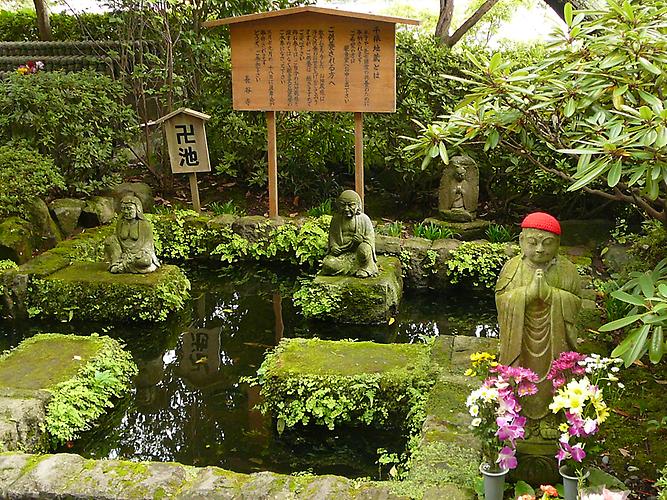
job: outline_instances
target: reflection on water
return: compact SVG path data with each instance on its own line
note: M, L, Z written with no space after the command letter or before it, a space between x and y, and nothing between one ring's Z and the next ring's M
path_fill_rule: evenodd
M259 401L259 389L239 381L241 377L254 375L266 351L284 337L356 338L387 342L418 342L429 336L450 334L486 336L497 336L493 299L487 296L463 296L421 293L406 296L394 324L371 327L341 327L335 324L306 322L294 309L290 297L295 285L295 277L254 269L234 273L196 269L189 273L193 286L190 307L159 327L51 324L31 325L0 323L0 350L14 346L22 339L41 331L85 334L95 331L122 338L132 352L139 369L133 398L127 398L106 417L99 428L85 435L68 450L90 457L124 458L136 460L174 461L194 465L215 465L241 472L272 470L285 473L311 469L317 473L335 473L351 476L373 476L377 473L376 448L381 447L400 454L404 443L393 434L351 430L331 432L318 429L301 432L286 432L280 439L273 430L271 421L253 408Z

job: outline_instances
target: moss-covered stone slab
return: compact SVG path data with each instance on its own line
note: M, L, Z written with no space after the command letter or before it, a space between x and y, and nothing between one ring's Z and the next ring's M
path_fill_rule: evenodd
M397 257L380 256L378 260L379 275L369 278L359 278L351 276L325 276L319 275L310 283L302 288L295 296L295 303L300 306L303 313L307 318L324 319L347 324L376 324L385 323L396 314L402 296L403 282L401 275L401 264Z
M0 222L0 260L8 259L18 263L23 263L30 259L33 250L30 223L18 217L10 217Z
M171 265L164 265L154 272L146 274L110 274L106 263L76 262L40 279L33 279L28 299L28 312L34 317L54 318L67 321L71 319L119 322L148 321L164 321L170 313L183 307L190 285L188 279L178 267Z
M337 425L349 424L399 428L409 434L415 424L421 426L419 416L433 381L433 374L430 368L430 344L378 344L371 342L335 341L286 338L268 355L258 371L258 381L264 401L261 410L270 412L277 420L278 429L312 423L324 425L332 429Z
M130 381L137 371L130 354L115 340L105 336L83 336L52 334L40 334L22 342L17 348L0 357L0 451L20 449L30 451L44 451L49 448L49 444L58 444L74 438L80 432L90 428L112 400L130 389Z

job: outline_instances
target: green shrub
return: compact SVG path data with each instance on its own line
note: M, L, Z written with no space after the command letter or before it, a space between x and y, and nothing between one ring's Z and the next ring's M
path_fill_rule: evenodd
M492 243L504 243L513 241L517 239L518 235L512 229L507 227L500 224L492 224L487 228L486 235L488 240Z
M65 188L64 179L51 159L40 154L34 150L19 144L0 146L0 195L0 216L16 215L22 214L27 203L35 198L44 197L56 189L61 189Z
M244 212L233 200L229 200L223 203L217 202L213 202L209 204L206 208L212 211L214 215L240 215Z
M113 22L113 16L109 13L94 14L90 13L79 13L75 16L61 13L52 13L49 15L53 41L86 40L101 40L118 39L118 25ZM19 41L40 41L36 16L34 8L25 10L15 11L0 10L0 41L4 42Z
M0 141L24 140L42 154L51 156L60 170L70 191L87 193L107 186L115 181L118 173L125 163L119 156L122 147L131 137L131 127L136 124L136 117L130 107L122 103L126 93L121 83L90 71L72 73L44 72L27 75L11 74L0 87Z
M385 235L395 237L400 237L402 233L403 229L403 225L401 221L395 221L376 226L376 232Z
M450 284L459 284L463 282L471 282L474 287L494 288L498 276L503 265L509 258L505 250L505 244L499 243L487 243L465 242L451 253L451 257L445 263Z

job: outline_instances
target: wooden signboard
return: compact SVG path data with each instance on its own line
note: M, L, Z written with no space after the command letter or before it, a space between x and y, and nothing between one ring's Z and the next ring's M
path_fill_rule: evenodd
M185 107L179 109L154 121L150 125L162 124L167 140L172 173L177 174L184 173L188 174L192 198L193 207L197 212L201 211L197 179L197 172L211 172L205 127L205 122L211 116Z
M269 214L273 217L278 216L275 111L346 111L355 113L355 188L363 200L363 112L395 112L395 27L396 23L419 24L416 20L345 11L311 6L305 6L206 22L204 26L230 25L231 46L233 109L248 111L266 111L269 149Z
M186 173L207 172L211 171L208 149L203 117L209 117L202 113L194 112L184 107L174 112L173 116L168 115L163 118L164 129L167 139L172 173Z
M264 19L231 25L232 61L232 89L234 110L395 112L395 27L394 23L378 22L307 12L302 14L271 19Z

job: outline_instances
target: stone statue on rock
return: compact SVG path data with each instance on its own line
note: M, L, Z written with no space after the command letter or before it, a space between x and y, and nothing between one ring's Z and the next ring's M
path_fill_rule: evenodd
M495 294L500 330L500 364L529 368L539 375L538 393L522 402L525 415L532 419L539 419L546 416L552 396L551 383L547 378L552 362L561 352L577 350L577 336L576 321L582 302L579 276L575 265L566 258L558 254L561 230L559 222L549 214L537 212L527 215L521 224L522 230L519 238L521 254L508 261L504 266L497 281Z
M439 190L439 211L441 219L455 222L468 222L475 219L479 195L479 170L474 160L467 156L456 156L450 159L450 163L445 169L441 178Z
M110 264L109 269L110 273L126 273L143 274L155 271L160 265L155 252L151 225L144 217L142 203L138 197L128 194L121 199L120 212L120 218L116 225L115 234L105 240L105 252L107 260Z
M371 220L362 210L362 204L360 196L354 190L346 190L339 197L336 203L336 212L332 219L329 231L328 252L324 259L320 274L326 275L351 275L361 278L371 277L377 275L378 271L375 249L375 237L374 230Z

